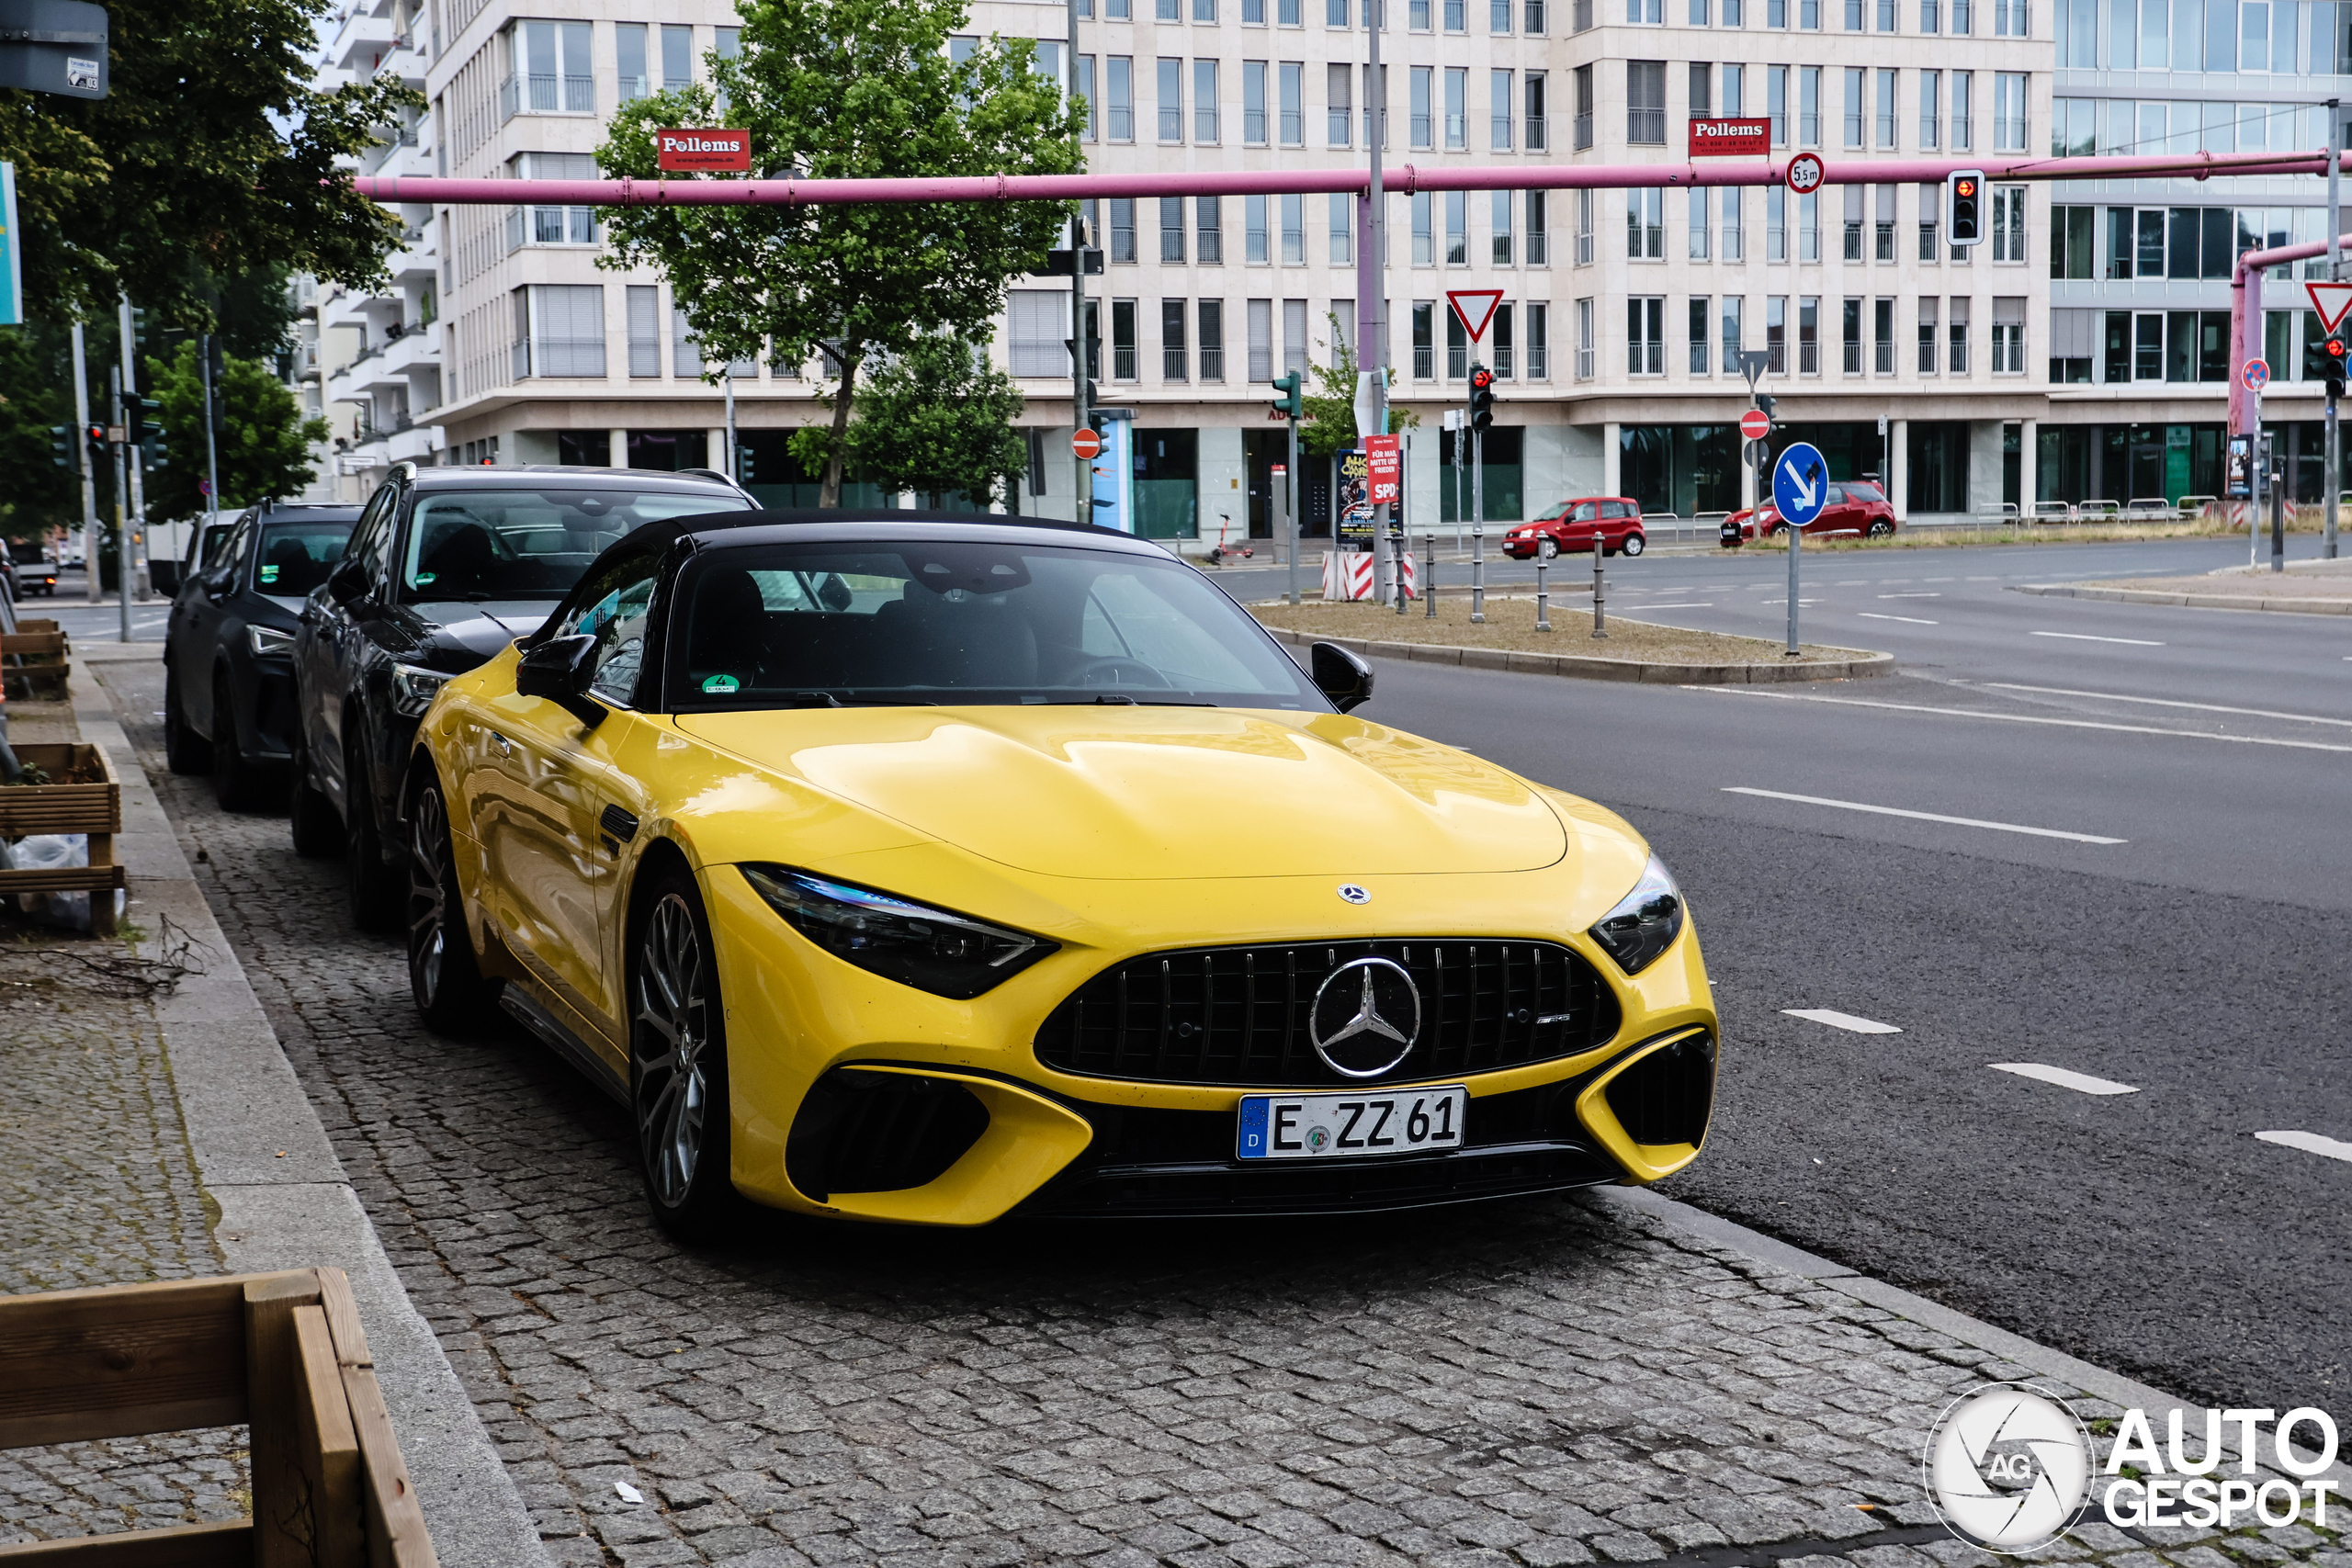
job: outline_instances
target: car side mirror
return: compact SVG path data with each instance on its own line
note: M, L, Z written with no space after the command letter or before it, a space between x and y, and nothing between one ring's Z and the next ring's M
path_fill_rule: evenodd
M346 604L365 595L368 585L364 562L356 557L341 562L328 577L326 584L329 595L338 605Z
M602 719L605 710L587 697L587 691L595 671L594 657L599 639L589 633L550 638L525 650L516 663L515 688L519 695L552 700L591 726Z
M1311 677L1316 686L1343 714L1370 700L1374 689L1374 671L1364 660L1352 652L1331 642L1317 642L1311 647Z

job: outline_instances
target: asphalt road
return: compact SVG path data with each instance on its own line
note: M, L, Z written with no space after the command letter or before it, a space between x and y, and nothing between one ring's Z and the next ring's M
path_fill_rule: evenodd
M2007 592L2006 582L2195 570L2243 558L2243 546L2188 543L1849 554L1812 559L1806 637L1894 650L1906 672L1888 679L1747 690L1636 687L1381 661L1370 716L1444 739L1622 810L1679 872L1702 931L1726 1026L1721 1110L1707 1156L1668 1189L1690 1201L2076 1354L2217 1403L2352 1411L2352 1359L2341 1308L2352 1274L2352 1058L2344 1043L2352 1010L2352 869L2338 798L2352 761L2352 626L2326 618L2108 604ZM1770 636L1785 609L1758 577L1782 558L1653 558L1627 564L1622 613ZM1848 1026L1790 1016L1826 1009Z

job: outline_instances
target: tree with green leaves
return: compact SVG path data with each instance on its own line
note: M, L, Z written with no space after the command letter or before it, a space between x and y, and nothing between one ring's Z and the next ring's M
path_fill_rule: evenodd
M79 440L69 394L70 371L63 334L39 323L0 332L0 536L14 542L29 542L52 528L79 525L79 468L58 468L52 457L52 427L67 426L70 454L78 454Z
M295 393L277 379L270 365L230 355L225 359L223 408L215 419L214 440L224 510L291 494L305 487L315 474L311 447L331 435L327 420L305 417ZM205 499L197 486L207 474L203 374L196 343L184 343L172 359L154 361L151 369L168 442L169 463L147 474L145 491L151 516L161 522L193 517L205 511Z
M361 286L378 281L402 232L398 216L356 195L336 164L379 141L383 130L423 110L424 99L393 77L321 92L311 86L317 23L332 8L329 0L109 0L110 96L101 101L0 89L0 159L16 163L27 299L35 312L86 321L112 312L122 291L164 320L201 330L211 322L208 281L272 263Z
M1328 457L1358 446L1354 404L1359 371L1354 349L1336 315L1326 312L1337 364L1312 363L1309 367L1314 388L1302 393L1305 414L1300 432L1300 449L1310 457ZM1392 404L1388 407L1390 434L1419 427L1421 422L1415 412ZM1392 367L1387 376L1392 388L1396 378Z
M1024 403L1014 379L989 361L985 344L939 334L920 339L911 349L883 361L856 390L847 462L862 476L888 491L942 497L961 494L981 508L1001 498L1011 505L1013 486L1026 468L1026 445L1012 425ZM794 453L809 471L817 471L829 447L831 432L820 426L805 426L793 435Z
M741 53L708 57L713 82L673 88L623 107L597 156L608 175L651 179L659 171L653 133L661 127L722 123L750 130L755 164L771 177L847 178L1064 174L1084 166L1078 138L1085 110L1035 71L1033 41L989 37L958 60L949 39L967 20L963 0L739 0ZM820 505L838 506L859 373L873 355L905 356L933 333L971 342L989 338L1012 278L1038 269L1073 210L1069 202L978 202L798 206L646 207L604 209L611 251L598 264L617 270L650 263L668 276L709 367L772 352L778 361L811 361L831 385L830 426L820 431L822 479Z

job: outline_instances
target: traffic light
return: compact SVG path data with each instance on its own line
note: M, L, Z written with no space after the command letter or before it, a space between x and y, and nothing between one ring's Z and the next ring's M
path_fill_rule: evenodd
M53 462L62 468L72 469L76 466L71 427L58 426L51 428Z
M146 337L146 311L144 308L135 306L130 310L134 352L141 355L145 354Z
M1770 419L1776 406L1777 399L1771 395L1759 393L1753 396L1753 404Z
M217 334L208 334L206 341L206 356L210 397L217 410L225 410L225 353L220 337Z
M107 427L102 423L94 423L84 427L83 434L94 469L103 469L107 460Z
M736 446L736 464L735 479L740 484L752 483L754 469L754 456L752 447L739 443Z
M2347 347L2352 347L2342 335L2333 335L2323 343L2306 344L2303 379L2323 381L2330 399L2341 399L2346 389Z
M1984 173L1976 170L1957 171L1950 176L1947 186L1946 223L1950 244L1955 246L1973 246L1983 239Z
M1469 419L1471 429L1482 434L1492 423L1495 401L1493 388L1495 378L1493 372L1483 365L1474 363L1470 367L1468 378L1469 391Z
M1301 375L1294 370L1273 379L1271 385L1279 395L1270 404L1274 413L1287 420L1304 419L1304 412Z
M125 395L122 400L127 442L140 448L143 467L152 469L164 468L167 460L164 446L167 431L160 421L161 405L157 400Z

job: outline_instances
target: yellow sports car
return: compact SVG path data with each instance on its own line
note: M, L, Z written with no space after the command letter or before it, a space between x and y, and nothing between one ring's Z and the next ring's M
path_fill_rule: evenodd
M912 513L736 513L646 525L609 548L541 630L441 689L422 723L402 792L413 990L428 1022L450 1029L496 1000L630 1109L653 1213L679 1235L709 1235L743 1199L808 1213L965 1226L1017 1213L1188 1215L1377 1210L1660 1178L1694 1158L1711 1116L1718 1026L1695 935L1668 871L1619 817L1444 746L1347 715L1372 694L1370 669L1331 644L1313 649L1313 678L1209 580L1151 543L1083 525Z

